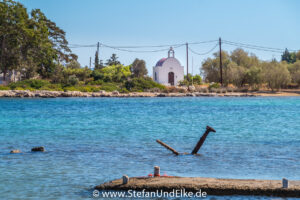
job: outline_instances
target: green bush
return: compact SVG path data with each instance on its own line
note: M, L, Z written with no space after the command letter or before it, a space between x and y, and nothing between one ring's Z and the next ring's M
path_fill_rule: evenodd
M61 84L49 84L51 85L47 85L40 88L40 90L55 91L63 91Z
M100 88L103 90L110 92L117 90L119 90L120 89L116 83L103 83Z
M209 88L210 90L214 88L216 88L216 89L221 87L222 86L218 83L210 83Z
M0 90L9 90L11 89L7 86L4 86L0 85Z
M19 81L14 83L10 83L9 86L12 89L21 88L25 89L29 89L29 90L33 88L34 89L40 89L40 88L45 86L50 85L50 82L46 80L34 79L28 79L30 80Z
M17 87L13 90L23 90L25 89L21 87Z
M129 93L129 91L125 88L121 88L119 91L119 92L124 93Z
M88 83L91 85L101 85L105 82L102 80L95 80L97 81L92 81Z
M100 88L99 87L87 85L88 86L69 86L64 88L64 91L73 91L88 92L99 92L100 90Z
M125 86L128 91L137 92L139 92L154 88L158 88L162 90L166 89L164 88L166 87L153 81L152 79L148 77L144 78L145 77L141 77L139 78L134 78L125 82Z
M79 83L79 79L75 76L77 75L71 75L70 77L69 75L68 82L69 84L73 86Z

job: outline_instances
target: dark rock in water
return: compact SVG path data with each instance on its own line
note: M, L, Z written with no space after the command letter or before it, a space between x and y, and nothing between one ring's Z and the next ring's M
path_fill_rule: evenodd
M42 146L40 147L35 147L30 150L33 152L39 152L37 151L41 152L44 152L45 150L46 149Z
M15 154L16 153L20 153L22 152L18 149L13 149L15 150L11 150L10 153Z

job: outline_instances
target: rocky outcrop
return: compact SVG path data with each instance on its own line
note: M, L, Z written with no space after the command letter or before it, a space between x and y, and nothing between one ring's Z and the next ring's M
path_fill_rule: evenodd
M12 150L9 152L13 154L20 153L22 152L18 149L13 149L15 150Z
M125 97L180 97L209 97L213 96L228 97L248 97L257 96L256 94L246 93L211 93L189 92L181 92L183 93L178 92L170 93L148 92L143 92L121 93L117 92L119 91L107 92L103 91L95 92L91 92L69 91L66 92L62 91L47 91L43 90L39 91L19 90L0 90L0 97L7 97L30 98L45 98L68 97Z
M46 149L42 146L38 147L34 147L30 150L33 152L44 152L45 150Z

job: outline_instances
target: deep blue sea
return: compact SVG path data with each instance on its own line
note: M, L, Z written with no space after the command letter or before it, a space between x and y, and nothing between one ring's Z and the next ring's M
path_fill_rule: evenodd
M113 179L119 178L124 174L131 176L146 176L152 172L155 165L160 166L162 174L191 177L196 176L207 177L230 178L282 179L283 177L293 180L300 180L300 98L295 97L233 98L195 98L66 98L44 99L16 99L12 98L0 99L0 199L92 199L91 190L94 186ZM198 140L205 130L206 124L212 127L218 132L209 135L200 151L201 156L175 156L155 142L159 139L181 152L191 152ZM270 199L266 197L210 197L210 199ZM43 146L47 149L45 153L31 153L30 149L35 146ZM24 153L18 154L9 154L11 149L19 149Z

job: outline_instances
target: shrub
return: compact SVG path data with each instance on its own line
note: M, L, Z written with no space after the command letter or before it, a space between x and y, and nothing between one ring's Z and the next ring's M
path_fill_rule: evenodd
M11 89L7 86L4 86L0 85L0 90L9 90Z
M16 89L17 87L25 89L39 89L44 86L50 85L50 82L46 80L34 79L28 79L30 80L19 81L14 83L10 83L9 86L12 89Z
M203 88L203 87L199 89L199 92L204 93L208 93L209 92L208 88Z
M47 85L40 88L40 90L55 91L63 91L61 84L49 84L51 85Z
M14 88L14 90L24 90L24 88L22 87L18 87Z
M119 90L119 88L117 84L113 83L105 83L101 85L100 88L100 89L110 92L117 90Z
M163 91L166 93L183 93L187 92L187 88L180 87L170 86L171 87L167 87L166 90Z
M88 92L99 92L100 90L100 88L99 87L87 85L88 86L69 86L64 88L64 91L73 91Z
M88 83L91 85L101 85L105 82L102 80L95 80L97 81L92 81Z
M125 88L121 88L119 91L119 92L124 93L129 93L129 91Z
M137 92L145 91L154 88L158 88L162 90L165 89L165 86L162 85L155 82L150 78L148 77L141 77L139 78L134 78L125 82L125 86L128 91L132 91Z
M220 88L220 84L218 83L216 83L212 82L211 84L210 82L209 89L216 88Z
M79 80L76 76L77 75L71 75L70 77L69 75L68 82L69 84L73 86L77 84L78 84Z

